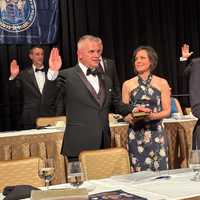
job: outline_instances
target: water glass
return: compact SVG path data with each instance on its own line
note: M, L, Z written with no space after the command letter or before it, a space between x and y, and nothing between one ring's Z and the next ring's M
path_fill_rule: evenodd
M54 178L55 172L55 163L53 158L49 158L45 159L41 159L39 162L38 167L38 174L40 178L44 180L47 191L49 189L49 185L50 181Z
M189 166L195 173L195 174L192 178L191 180L196 181L200 181L200 150L192 150L190 154L189 162Z
M84 176L82 171L81 169L80 162L76 161L77 162L69 162L68 165L68 183L70 183L73 187L78 188L82 183L83 185L84 180Z

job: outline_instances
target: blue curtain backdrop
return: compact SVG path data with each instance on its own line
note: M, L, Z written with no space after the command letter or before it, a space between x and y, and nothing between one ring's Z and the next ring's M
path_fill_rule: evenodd
M0 44L50 44L56 42L57 37L58 25L58 10L59 12L58 4L58 0L24 0L12 1L1 0L0 5Z

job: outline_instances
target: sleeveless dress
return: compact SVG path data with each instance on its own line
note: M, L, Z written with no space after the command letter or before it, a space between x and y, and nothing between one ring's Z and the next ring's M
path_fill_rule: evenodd
M165 137L164 130L162 124L162 120L145 120L143 119L129 125L128 136L128 149L130 157L131 167L133 172L136 171L150 170L154 171L159 170L166 170L168 167L168 162L166 150L167 150L165 141ZM138 87L134 89L131 93L130 103L135 107L139 106L144 106L148 108L151 108L153 112L160 112L162 108L161 103L161 92L154 87L150 85L152 79L152 75L149 75L148 79L145 81L138 76Z

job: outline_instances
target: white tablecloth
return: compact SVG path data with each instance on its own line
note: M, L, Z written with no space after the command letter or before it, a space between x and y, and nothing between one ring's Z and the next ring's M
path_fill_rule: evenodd
M196 196L200 195L200 182L195 182L189 179L195 174L189 169L180 169L176 170L172 170L166 171L161 173L160 176L169 175L171 178L166 178L156 179L157 173L147 171L120 176L111 177L106 179L96 180L92 180L85 183L81 186L89 189L89 194L93 194L101 192L116 190L121 189L126 192L141 196L146 198L149 200L177 200ZM62 184L49 187L52 189L65 188L71 188L70 184ZM0 199L3 199L3 195L1 193Z
M178 118L165 118L163 119L163 123L171 123L184 122L193 121L197 121L197 118L192 115L183 115Z
M48 133L54 133L64 131L64 128L59 128L51 127L47 127L49 128L39 129L32 129L26 130L16 131L0 132L0 138L7 137L17 136L28 135L34 135Z

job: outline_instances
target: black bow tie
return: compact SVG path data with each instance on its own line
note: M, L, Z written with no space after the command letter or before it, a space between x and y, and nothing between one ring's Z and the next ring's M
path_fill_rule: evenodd
M42 71L40 72L45 72L45 70L46 69L42 68L41 69L35 68L35 72Z
M90 69L92 68L88 68L86 73L87 77L89 75L93 75L94 76L98 75L98 72L96 68Z

